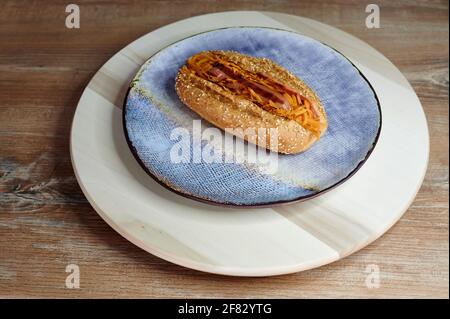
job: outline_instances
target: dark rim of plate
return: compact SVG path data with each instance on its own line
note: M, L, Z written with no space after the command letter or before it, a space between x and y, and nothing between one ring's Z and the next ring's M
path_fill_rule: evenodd
M361 77L365 80L372 91L377 104L379 115L379 125L377 133L372 145L365 156L349 174L334 184L315 193L299 197L294 199L269 202L258 204L238 204L216 201L209 199L182 192L165 183L148 169L139 156L129 137L126 125L126 104L131 87L129 86L126 93L123 104L122 117L122 123L126 141L134 157L146 173L157 182L165 188L183 197L199 202L221 207L240 208L265 208L286 205L305 201L319 196L333 189L342 184L353 176L363 165L368 159L372 153L379 139L382 125L382 113L379 99L372 85L360 70L343 54L334 48L326 44L294 31L271 27L249 26L236 26L234 27L227 27L201 32L176 41L162 48L149 57L144 64L162 51L177 43L199 35L220 30L242 28L246 28L269 29L293 33L304 37L309 38L330 48L346 59L358 72ZM141 67L138 72L141 70L142 66Z

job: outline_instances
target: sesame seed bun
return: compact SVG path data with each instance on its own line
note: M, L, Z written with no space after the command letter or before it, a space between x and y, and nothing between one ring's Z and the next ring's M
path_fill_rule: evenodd
M230 51L208 51L224 60L234 63L247 72L263 74L272 79L297 91L311 102L311 106L317 115L319 123L319 134L310 131L298 122L265 109L245 97L226 90L216 83L207 80L182 67L177 74L175 87L180 100L204 119L222 129L233 129L233 134L248 141L273 151L288 154L298 153L307 149L324 134L327 127L327 118L323 107L319 99L313 91L302 81L285 69L268 59L254 57ZM247 129L265 129L267 133L270 128L277 130L277 142L270 141L270 134L249 137L245 133Z

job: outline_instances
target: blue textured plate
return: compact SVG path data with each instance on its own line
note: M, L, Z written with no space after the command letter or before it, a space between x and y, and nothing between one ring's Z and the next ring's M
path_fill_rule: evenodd
M366 160L374 148L381 129L381 113L377 97L371 86L355 66L339 53L324 44L293 32L268 28L236 27L202 33L182 40L165 48L150 58L142 67L132 82L124 104L124 127L127 140L133 153L147 173L163 185L181 195L215 204L246 207L266 206L303 200L314 197L340 184L354 174ZM305 152L294 155L279 155L264 163L254 163L245 159L240 163L229 163L224 159L230 154L225 154L217 139L210 141L192 138L195 122L201 118L178 99L174 86L177 72L189 56L204 50L231 50L257 57L269 58L303 80L317 94L325 109L328 119L328 129L321 139ZM195 152L209 152L212 148L216 162L195 161ZM181 141L185 151L177 151L178 160L173 160L174 150L179 150ZM213 126L202 119L202 130ZM246 156L245 152L234 156ZM188 133L187 138L179 132Z

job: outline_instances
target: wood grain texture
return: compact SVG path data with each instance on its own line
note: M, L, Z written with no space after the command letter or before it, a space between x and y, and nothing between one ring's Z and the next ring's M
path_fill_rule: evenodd
M81 12L81 28L69 30L64 27L66 2L61 1L35 2L9 1L4 3L0 16L1 21L0 36L2 47L0 54L0 294L4 297L321 297L448 297L448 11L448 2L401 1L393 3L381 1L381 29L365 28L365 3L356 1L309 2L266 1L225 2L183 1L79 1ZM418 94L427 115L431 142L430 163L425 181L413 205L398 223L380 239L357 253L330 265L297 274L267 278L234 278L206 274L176 266L144 252L124 239L103 222L90 206L77 185L70 162L69 149L70 125L77 101L86 84L98 68L118 50L139 36L168 23L191 16L209 12L238 9L279 11L306 16L342 29L364 40L384 54L404 73ZM70 263L79 264L81 271L81 289L70 290L65 288L65 266ZM378 264L381 271L381 287L369 290L365 285L367 264Z

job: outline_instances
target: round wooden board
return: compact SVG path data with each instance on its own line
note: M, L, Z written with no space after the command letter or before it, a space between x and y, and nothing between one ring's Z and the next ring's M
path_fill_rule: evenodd
M83 192L99 215L118 232L134 244L151 253L179 265L213 273L242 276L263 276L284 274L314 268L342 258L372 242L390 228L404 213L414 198L422 182L427 167L429 148L427 123L420 102L406 79L385 57L367 44L342 31L310 19L272 12L241 12L235 11L198 16L174 23L147 34L132 43L113 56L94 76L80 99L73 122L71 137L71 153L74 170ZM338 50L351 60L369 81L378 95L383 115L383 127L377 146L366 163L349 181L328 193L305 202L279 207L255 209L233 209L202 204L179 196L165 189L146 174L133 157L124 137L122 122L122 104L130 81L143 62L163 47L191 35L210 30L233 26L259 26L291 30L318 40Z

